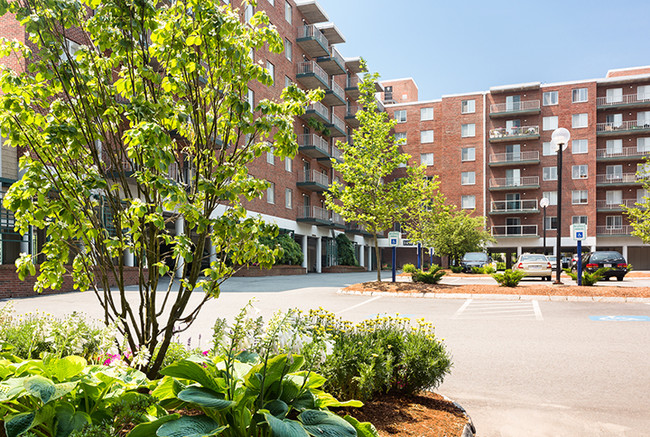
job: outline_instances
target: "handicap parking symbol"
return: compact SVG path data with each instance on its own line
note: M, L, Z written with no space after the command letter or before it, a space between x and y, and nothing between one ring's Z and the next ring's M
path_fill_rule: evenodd
M636 322L643 321L650 321L650 316L623 315L615 316L611 315L609 316L590 316L589 319L596 321L608 321L623 322L638 321Z

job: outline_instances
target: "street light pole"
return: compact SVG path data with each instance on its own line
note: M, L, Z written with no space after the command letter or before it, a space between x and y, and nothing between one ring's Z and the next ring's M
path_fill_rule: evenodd
M555 146L557 154L557 178L558 182L557 187L557 210L557 229L556 252L556 279L554 283L558 285L562 284L560 278L562 269L561 268L561 252L562 206L562 152L567 148L570 137L570 132L564 128L557 128L552 134L552 142Z
M543 215L543 237L544 255L547 255L546 232L546 209L549 204L549 199L544 197L540 201L540 205L543 209L544 214Z

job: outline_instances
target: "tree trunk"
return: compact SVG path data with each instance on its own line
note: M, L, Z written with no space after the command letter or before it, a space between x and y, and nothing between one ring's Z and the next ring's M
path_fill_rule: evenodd
M377 281L380 282L381 280L381 253L378 244L378 238L376 234L375 234L374 238L375 248L377 263Z

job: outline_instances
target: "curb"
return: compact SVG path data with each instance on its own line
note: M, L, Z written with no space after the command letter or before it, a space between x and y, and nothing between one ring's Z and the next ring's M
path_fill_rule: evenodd
M628 297L590 296L567 296L545 295L524 295L502 294L479 294L457 293L410 293L388 292L362 291L345 291L342 289L338 289L337 294L357 295L366 296L377 296L421 298L448 299L487 299L510 300L529 300L548 301L571 302L591 302L614 303L650 303L650 298Z
M450 402L460 410L463 414L467 420L467 422L464 427L462 433L460 437L476 437L476 429L473 423L471 418L465 409L457 402L451 399L443 394L437 393L441 396L447 401Z

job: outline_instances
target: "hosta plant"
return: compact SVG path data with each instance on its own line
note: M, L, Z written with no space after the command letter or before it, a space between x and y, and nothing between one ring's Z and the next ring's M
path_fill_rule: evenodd
M505 287L516 287L521 280L525 275L522 271L506 269L503 273L498 273L492 274L492 277L498 282L500 286Z
M437 265L433 265L427 273L421 270L416 270L416 272L412 274L412 278L413 282L420 282L430 284L437 284L447 272L441 270L441 267Z

